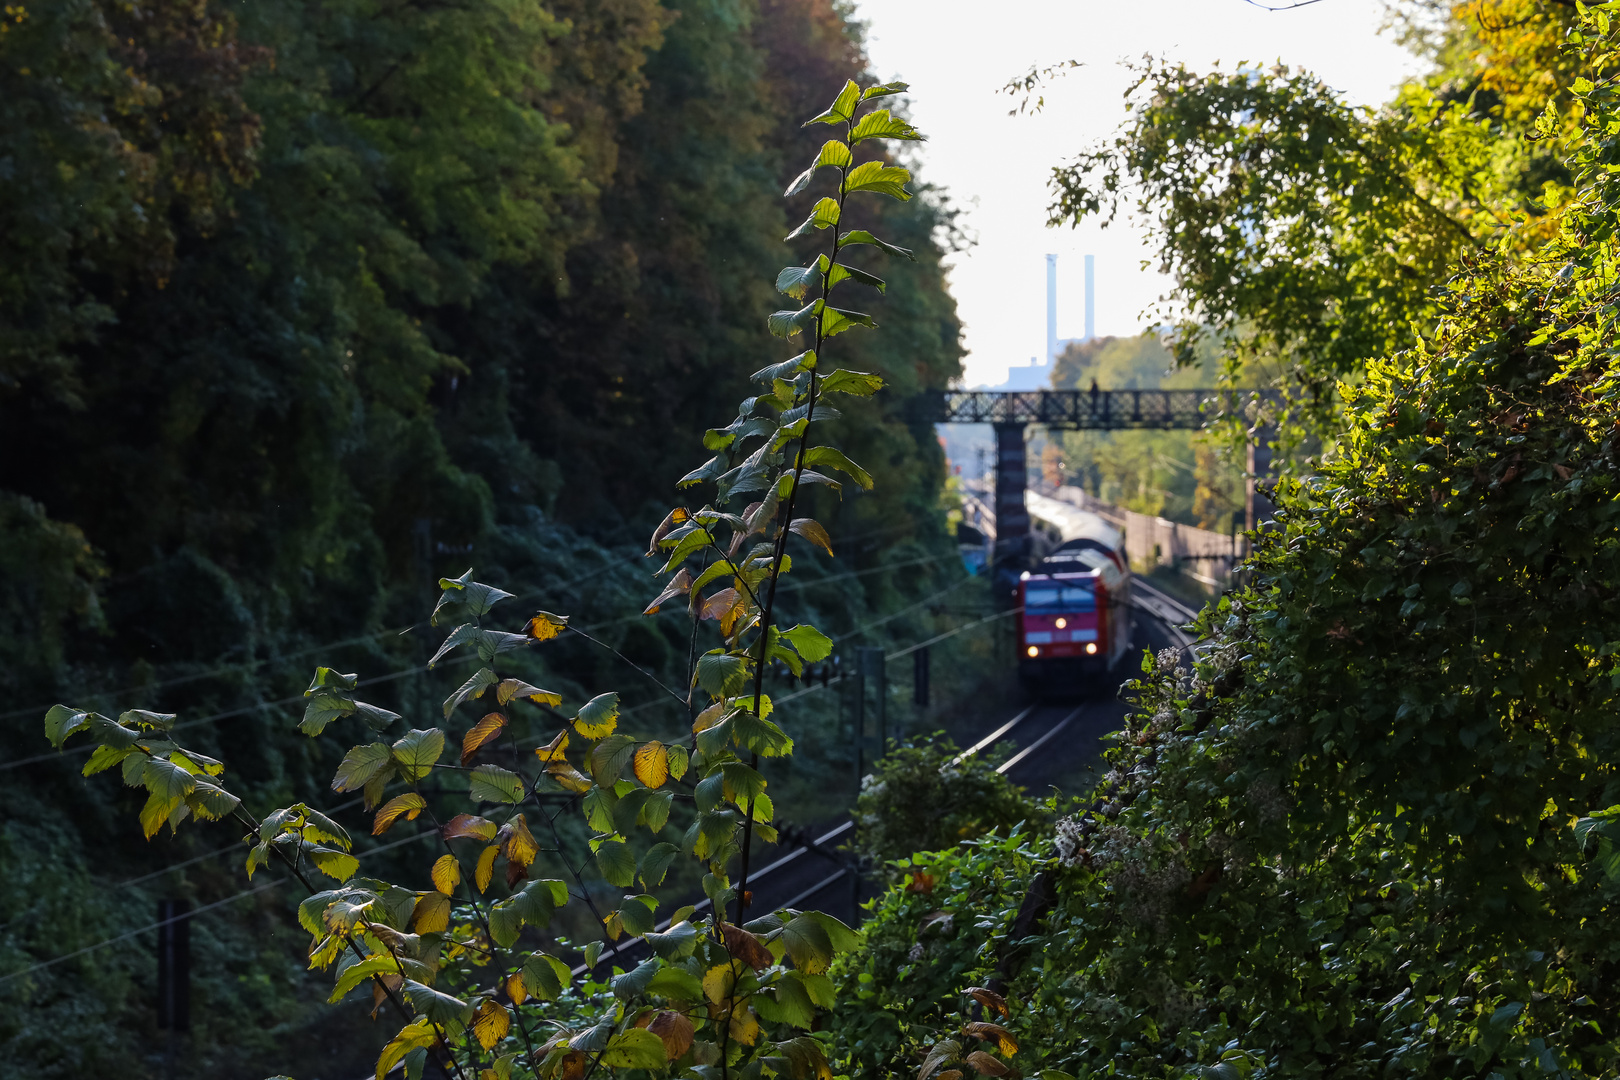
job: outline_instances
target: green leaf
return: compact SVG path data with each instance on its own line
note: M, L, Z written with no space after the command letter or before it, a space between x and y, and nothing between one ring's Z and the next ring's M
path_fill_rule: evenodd
M844 180L843 190L846 194L863 191L886 195L901 201L908 201L913 196L903 185L911 179L911 173L905 168L886 165L880 161L867 161L849 171Z
M633 883L636 867L635 857L628 845L619 841L609 840L601 843L596 852L596 860L603 877L617 887L628 887Z
M831 939L824 927L814 919L801 914L789 921L782 929L780 937L796 968L808 974L820 974L826 971L834 955Z
M651 793L638 816L638 824L642 824L655 835L661 832L667 823L675 792L670 787L665 789ZM684 748L670 747L665 750L671 759L677 749L681 750L683 764L685 760ZM670 775L674 775L673 768Z
M808 1031L814 1023L815 1009L802 983L792 977L780 978L773 987L774 995L770 993L756 995L754 1003L762 1018L778 1023L783 1023Z
M594 784L582 800L582 810L590 828L598 834L612 834L617 830L612 815L619 799L612 788Z
M138 752L134 747L118 748L104 744L96 747L82 770L82 775L90 776L120 764L126 758Z
M742 748L765 757L785 756L792 752L793 742L774 721L755 717L750 711L744 710L737 713L733 719L731 733L734 743Z
M451 695L443 703L443 715L447 720L457 707L465 701L478 698L491 687L498 683L498 678L492 670L486 667L479 670Z
M906 141L922 141L926 138L907 122L892 116L888 109L877 109L862 117L852 130L849 141L852 146L868 139L896 139Z
M786 243L809 234L813 231L836 226L841 219L841 208L837 199L830 197L823 197L817 203L803 223L783 238Z
M860 100L860 87L852 80L848 80L831 106L823 113L804 123L805 128L816 123L828 124L844 123L851 120L856 106Z
M689 758L688 752L685 747L678 745L668 746L668 755L670 776L677 781L683 777L687 769Z
M58 703L49 709L44 719L45 735L53 747L60 748L67 737L86 726L87 712L75 709Z
M357 858L347 852L318 845L306 845L303 850L305 856L322 873L340 882L346 881L358 871L359 865Z
M328 1001L335 1004L359 985L375 974L393 974L399 972L399 965L392 955L382 954L368 957L343 969L338 975L335 987Z
M465 623L455 628L444 640L428 662L428 667L432 669L443 656L462 645L476 641L481 630L475 623Z
M817 300L797 311L777 311L768 316L768 328L770 333L779 337L793 337L813 324L822 302Z
M331 692L322 691L310 697L303 717L299 724L299 731L311 737L320 735L329 724L338 719L352 714L356 708L356 704L353 700Z
M610 735L602 739L592 751L588 761L589 771L598 784L610 787L617 782L634 753L637 745L636 740L628 735L620 733Z
M799 624L781 634L782 639L790 643L803 659L813 663L824 659L832 653L833 641L811 624Z
M405 996L414 1010L436 1024L450 1024L464 1027L471 1017L473 1006L450 995L441 993L419 982L406 980L403 987Z
M828 293L844 280L850 280L875 288L880 292L885 292L887 283L882 279L864 270L840 263L835 265L829 273L827 279L827 287Z
M330 692L343 691L352 691L358 687L358 675L340 673L329 667L318 667L309 686L304 693L305 697L313 696L324 689Z
M638 873L644 887L650 889L658 887L663 881L669 868L680 852L675 845L662 841L649 849L641 858Z
M660 969L649 982L645 992L679 1002L701 1002L704 997L700 981L698 977L680 967L667 966ZM679 925L684 928L683 937L689 936L691 942L695 944L697 933L690 923L684 922ZM650 942L669 935L649 934L645 939ZM690 944L685 951L690 953Z
M898 81L888 83L878 84L868 88L864 91L861 98L863 102L872 99L902 93L909 89L909 84Z
M653 930L655 925L654 916L656 909L656 899L650 896L627 897L617 912L624 929L633 936L641 937Z
M514 595L483 583L470 581L471 568L457 579L440 579L439 584L443 591L430 620L431 625L437 626L441 614L456 613L475 618L487 613L497 603Z
M816 366L816 353L812 350L808 350L786 361L768 366L757 371L749 377L753 380L770 384L779 379L784 379L800 371L813 371Z
M613 831L626 836L630 835L640 817L640 812L653 795L653 791L644 787L635 787L620 795L618 801L612 808Z
M827 934L835 953L842 953L851 951L858 947L860 939L857 933L835 917L818 911L805 912L805 916L818 923Z
M873 480L869 473L849 459L845 454L831 446L816 446L807 451L804 460L805 465L812 468L825 465L845 473L863 489L870 490L873 486Z
M488 919L491 938L499 948L508 948L515 942L520 932L524 921L521 912L510 898L494 904L489 910Z
M629 972L610 978L610 988L613 995L622 998L632 998L645 992L656 974L663 966L663 962L656 958L649 958L639 964Z
M750 665L745 657L736 656L716 649L699 658L696 670L696 680L701 687L715 698L730 696L741 690L749 675Z
M835 139L826 141L813 163L793 180L783 194L784 199L799 195L810 185L817 170L825 166L840 167L847 167L851 160L851 153L848 146L840 140Z
M345 755L335 775L331 786L334 791L341 792L356 790L362 787L382 770L389 766L392 760L392 749L388 744L380 742L370 744L354 746Z
M632 1028L611 1037L599 1058L601 1064L613 1068L653 1070L663 1070L668 1062L663 1042L659 1036L643 1028Z
M806 267L792 266L783 268L779 273L776 283L777 291L797 299L802 299L809 290L817 284L820 278L820 270L816 262Z
M840 248L851 246L866 245L876 246L887 254L915 261L915 255L911 250L902 248L882 240L865 230L853 230L840 237L839 244Z
M516 773L494 765L480 765L471 772L469 795L474 803L492 802L516 805L525 798L524 784Z
M435 729L414 729L393 744L392 755L402 774L409 781L417 781L429 774L442 755L445 744L445 736L443 730Z
M822 378L819 389L822 394L841 393L857 396L870 396L883 387L883 381L880 375L846 369L840 369Z
M533 953L528 956L523 965L522 972L525 990L531 995L545 1001L555 1000L560 994L563 988L571 982L571 970L557 958L544 953Z
M821 313L821 335L824 339L832 337L854 327L876 328L877 325L871 316L855 311L835 308L828 306Z

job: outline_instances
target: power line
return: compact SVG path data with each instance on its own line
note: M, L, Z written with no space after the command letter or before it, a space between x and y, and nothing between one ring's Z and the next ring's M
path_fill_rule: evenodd
M47 961L43 961L21 971L0 976L0 985L111 945L136 937L177 921L195 916L292 880L284 877L272 879L225 898L187 912L114 937ZM409 837L371 849L355 857L361 859L438 834L436 829L430 829Z
M404 626L389 628L368 634L311 646L291 653L234 664L221 665L206 671L171 678L153 683L135 684L111 690L95 691L82 695L86 698L109 697L132 692L167 688L234 672L247 671L266 665L278 665L328 650L342 648L371 641L392 635L401 636L423 625L419 622ZM610 561L587 574L562 584L529 590L513 597L521 601L572 588L611 569L631 562L640 555ZM0 711L0 721L49 709L52 703Z

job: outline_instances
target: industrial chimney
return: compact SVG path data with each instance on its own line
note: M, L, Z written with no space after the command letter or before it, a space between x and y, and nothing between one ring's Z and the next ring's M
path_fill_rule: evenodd
M1088 254L1084 257L1085 313L1084 330L1085 340L1092 340L1095 336L1095 294L1094 281L1095 259L1093 255ZM1049 284L1049 335L1056 335L1051 328L1055 319L1052 313L1051 288Z
M1046 354L1046 363L1050 364L1054 362L1058 352L1057 325L1057 254L1046 254L1047 269Z

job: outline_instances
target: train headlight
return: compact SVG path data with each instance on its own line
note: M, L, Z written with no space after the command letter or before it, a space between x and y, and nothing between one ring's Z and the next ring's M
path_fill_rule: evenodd
M1067 625L1066 618L1061 618L1056 619L1055 624L1056 628L1061 629L1065 629Z
M1027 655L1032 658L1038 657L1040 651L1038 647L1033 645L1028 647L1027 651Z
M1094 642L1090 642L1086 644L1085 649L1087 655L1095 655L1097 652L1097 644Z

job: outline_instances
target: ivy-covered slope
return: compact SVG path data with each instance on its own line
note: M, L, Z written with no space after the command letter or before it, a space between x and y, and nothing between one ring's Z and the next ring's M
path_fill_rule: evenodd
M894 891L879 904L866 958L845 972L868 996L844 1016L861 1075L944 1075L970 1051L995 1052L996 1032L969 1022L1001 1020L1023 1075L1115 1076L1613 1076L1620 1067L1620 876L1590 812L1620 803L1620 376L1616 316L1620 191L1613 33L1600 15L1574 41L1592 81L1578 83L1586 128L1572 164L1580 189L1554 240L1532 260L1479 257L1457 268L1439 329L1410 354L1370 365L1365 385L1345 388L1348 426L1335 459L1279 493L1280 512L1251 564L1251 584L1203 616L1207 644L1191 671L1166 655L1144 681L1094 808L1062 827L1054 846L1005 841L937 861L932 891ZM982 1015L965 990L974 984L1004 993L1010 1016ZM937 932L946 914L961 933Z

